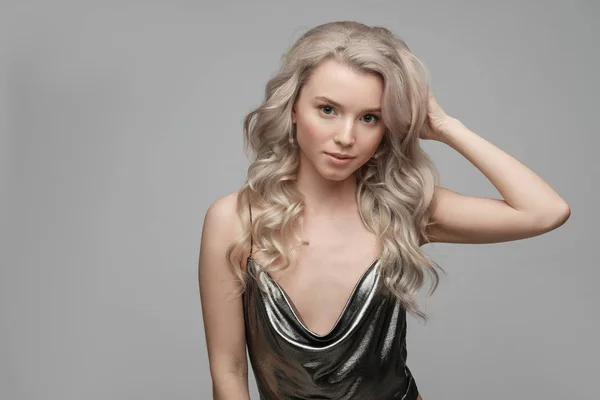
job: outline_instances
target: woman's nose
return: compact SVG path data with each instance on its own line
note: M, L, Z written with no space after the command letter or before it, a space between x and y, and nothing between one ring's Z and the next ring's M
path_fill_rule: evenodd
M335 134L333 139L338 145L346 147L351 145L355 142L353 123L349 122L338 128Z

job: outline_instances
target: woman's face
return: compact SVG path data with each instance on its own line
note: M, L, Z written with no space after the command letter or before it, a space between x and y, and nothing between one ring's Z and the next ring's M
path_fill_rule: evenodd
M313 169L324 178L337 181L346 179L371 158L377 149L383 137L385 127L381 117L381 101L384 88L382 78L375 74L358 73L334 60L327 60L319 65L313 72L309 80L302 89L292 112L292 122L296 124L297 140L300 152L301 169ZM335 157L336 153L341 157L346 159Z

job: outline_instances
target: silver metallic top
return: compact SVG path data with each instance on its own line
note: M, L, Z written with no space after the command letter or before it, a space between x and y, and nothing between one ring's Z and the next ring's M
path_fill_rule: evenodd
M243 295L243 304L247 347L261 400L303 399L340 400L390 400L395 399L416 400L418 395L417 386L406 363L406 312L400 301L385 289L379 272L381 264L379 259L374 260L359 279L332 330L324 335L318 335L307 328L301 321L296 307L280 285L267 272L262 272L260 266L250 255L247 264L247 270L251 278Z

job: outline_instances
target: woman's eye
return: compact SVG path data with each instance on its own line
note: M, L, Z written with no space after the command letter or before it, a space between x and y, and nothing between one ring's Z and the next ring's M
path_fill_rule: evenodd
M366 122L370 124L372 124L376 123L379 119L380 118L375 115L371 114L367 114L364 118L366 118ZM322 105L318 107L321 109L320 110L324 112L327 115L331 115L331 114L334 110L332 106L326 105Z
M379 118L376 116L372 114L369 114L364 117L366 118L370 117L370 120L365 121L368 123L375 123L377 122Z
M332 107L327 105L322 105L324 106L320 106L320 109L326 114L330 114L330 111L333 111L333 109Z

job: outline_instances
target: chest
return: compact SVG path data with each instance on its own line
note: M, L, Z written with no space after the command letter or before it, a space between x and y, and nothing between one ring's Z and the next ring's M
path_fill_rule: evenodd
M269 274L277 283L289 298L301 322L310 330L319 335L323 335L329 332L342 313L352 293L363 275L376 259L380 251L376 237L368 231L356 230L342 234L334 228L308 231L309 244L300 247L294 253L289 267L280 271L274 271Z

